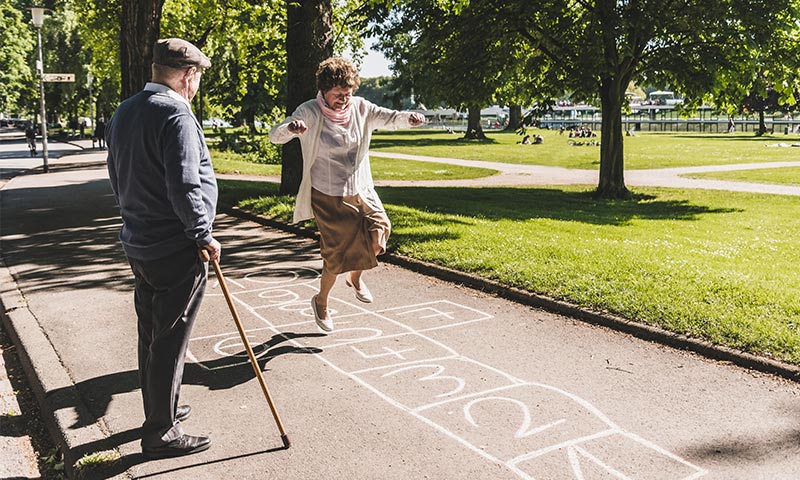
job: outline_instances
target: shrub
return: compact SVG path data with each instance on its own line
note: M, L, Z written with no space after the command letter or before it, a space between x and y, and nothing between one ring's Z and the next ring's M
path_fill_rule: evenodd
M268 164L281 164L281 151L279 146L272 144L266 136L239 132L233 132L229 133L222 129L219 135L219 141L216 147L221 151L230 151L242 155L244 160L255 163Z

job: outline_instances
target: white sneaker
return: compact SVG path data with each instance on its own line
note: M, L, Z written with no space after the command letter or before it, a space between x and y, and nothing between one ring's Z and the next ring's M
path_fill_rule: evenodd
M324 317L319 314L318 307L316 300L318 295L314 295L311 299L312 312L313 312L317 326L322 330L326 332L330 332L333 331L333 322L328 313L326 308L324 315Z
M346 279L346 286L353 288L355 295L356 299L364 303L373 303L373 297L371 293L363 281L364 280L359 281L360 285L360 289L351 283L349 279Z

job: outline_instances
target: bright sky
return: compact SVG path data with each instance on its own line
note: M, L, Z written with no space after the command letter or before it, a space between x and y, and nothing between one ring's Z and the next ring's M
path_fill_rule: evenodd
M382 53L374 50L370 48L359 72L361 78L369 78L383 76L390 76L391 72L389 69L389 61L384 57ZM370 46L373 44L368 40Z

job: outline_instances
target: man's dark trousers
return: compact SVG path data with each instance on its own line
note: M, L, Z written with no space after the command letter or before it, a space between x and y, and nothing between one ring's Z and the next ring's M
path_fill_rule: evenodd
M138 319L138 346L139 374L145 413L145 421L142 427L142 447L156 447L169 442L183 435L182 428L175 418L184 367L185 356L192 328L203 297L207 280L208 264L200 260L195 246L191 246L178 252L156 260L146 261L128 258L135 277L135 307Z

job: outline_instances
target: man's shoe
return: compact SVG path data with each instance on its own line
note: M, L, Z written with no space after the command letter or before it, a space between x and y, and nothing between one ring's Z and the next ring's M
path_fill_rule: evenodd
M328 313L326 309L323 317L319 312L319 308L316 301L318 295L314 295L311 299L311 304L316 323L319 328L325 332L329 332L333 331L333 322Z
M176 410L176 421L182 422L188 419L191 413L191 407L188 405L179 405Z
M185 434L180 437L166 444L156 447L143 447L142 452L145 457L149 459L157 459L174 457L198 453L206 450L210 447L211 441L208 437L198 436L193 436Z
M373 297L371 293L365 284L361 279L359 282L360 286L356 287L349 279L346 279L346 286L353 288L355 295L356 299L364 303L373 303Z

